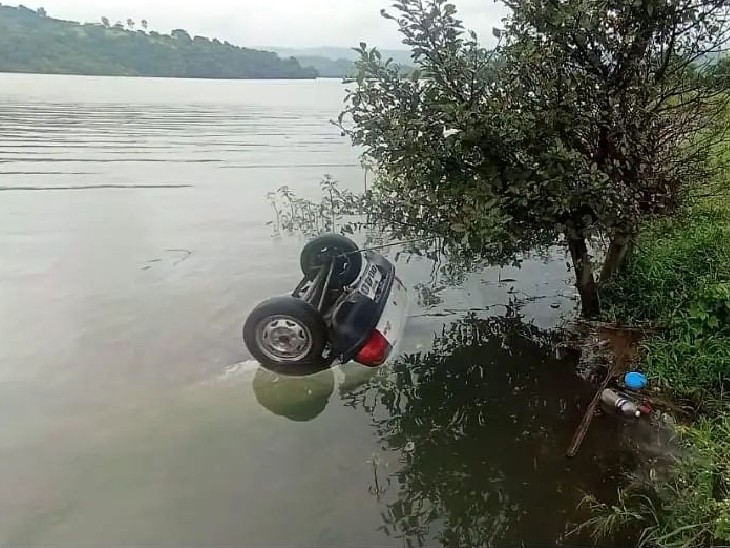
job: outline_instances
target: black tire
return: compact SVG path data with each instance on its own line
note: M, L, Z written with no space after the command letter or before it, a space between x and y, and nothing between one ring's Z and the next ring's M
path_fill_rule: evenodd
M322 354L327 343L327 330L323 319L316 309L306 302L291 296L271 298L261 303L251 312L243 327L243 339L252 356L266 368L279 372L306 368L310 370L322 369L325 361Z
M300 262L302 273L311 276L315 276L320 267L324 265L328 257L336 257L336 262L330 285L332 287L338 286L342 287L352 284L359 276L362 266L362 256L356 243L346 237L336 234L327 234L316 238L305 245L301 253Z

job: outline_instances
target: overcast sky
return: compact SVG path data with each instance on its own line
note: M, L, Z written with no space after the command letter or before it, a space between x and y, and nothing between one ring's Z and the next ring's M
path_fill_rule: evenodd
M392 23L381 18L380 8L391 6L392 0L135 0L26 0L25 5L32 8L44 7L51 17L86 22L97 22L103 14L113 22L133 18L136 22L146 18L151 29L166 33L175 28L185 28L192 33L214 37L244 46L277 46L290 47L341 46L350 47L362 41L383 48L400 48L400 38ZM478 32L484 45L492 44L491 27L499 24L504 14L503 6L491 0L455 0L461 17L468 27Z

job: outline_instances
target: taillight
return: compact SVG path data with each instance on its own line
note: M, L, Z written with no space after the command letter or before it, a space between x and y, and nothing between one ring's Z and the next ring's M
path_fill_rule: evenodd
M378 366L383 364L388 357L391 351L391 345L383 335L378 330L373 330L370 337L357 354L356 361L367 366Z

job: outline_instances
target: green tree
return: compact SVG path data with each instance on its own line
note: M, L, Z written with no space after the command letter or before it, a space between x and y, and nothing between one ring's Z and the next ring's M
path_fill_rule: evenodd
M188 43L192 41L192 39L189 33L183 29L176 29L171 32L171 36L176 39L182 41L180 42Z
M713 74L716 83L726 89L730 89L730 55L724 55L718 62L714 69Z
M127 21L127 27L132 30L134 29L136 24L135 23L131 18L128 18Z
M144 30L147 30L148 28L148 21L144 19L141 20L141 25Z
M108 28L110 27L110 23L109 19L105 16L103 16L101 17L101 21L102 25L106 28Z
M408 77L376 51L361 43L358 88L351 92L339 125L379 168L372 208L391 223L395 233L442 236L456 253L480 254L503 263L536 246L563 242L569 249L585 316L595 315L599 308L598 289L589 252L590 239L599 236L611 241L601 279L606 281L621 266L645 216L671 214L689 197L695 182L708 180L712 147L726 135L723 92L697 76L708 68L697 60L723 47L728 35L728 8L724 0L561 0L506 0L512 12L501 35L505 43L496 51L481 49L475 33L467 33L456 16L456 8L444 0L397 0L397 16L382 12L386 18L396 21L420 71Z

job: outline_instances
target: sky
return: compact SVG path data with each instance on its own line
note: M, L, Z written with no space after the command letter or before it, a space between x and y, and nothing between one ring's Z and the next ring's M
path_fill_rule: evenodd
M381 48L401 48L399 36L393 22L384 20L380 15L380 8L389 8L393 0L131 0L27 0L23 3L30 8L44 7L51 17L83 22L98 22L102 15L108 17L112 23L130 18L138 22L143 19L148 21L150 29L166 33L173 29L184 28L191 33L214 37L243 46L277 46L294 48L324 46L352 47L362 41ZM478 32L485 47L493 43L491 32L492 26L498 26L505 13L504 6L491 0L453 0L459 10L459 15L467 27Z

